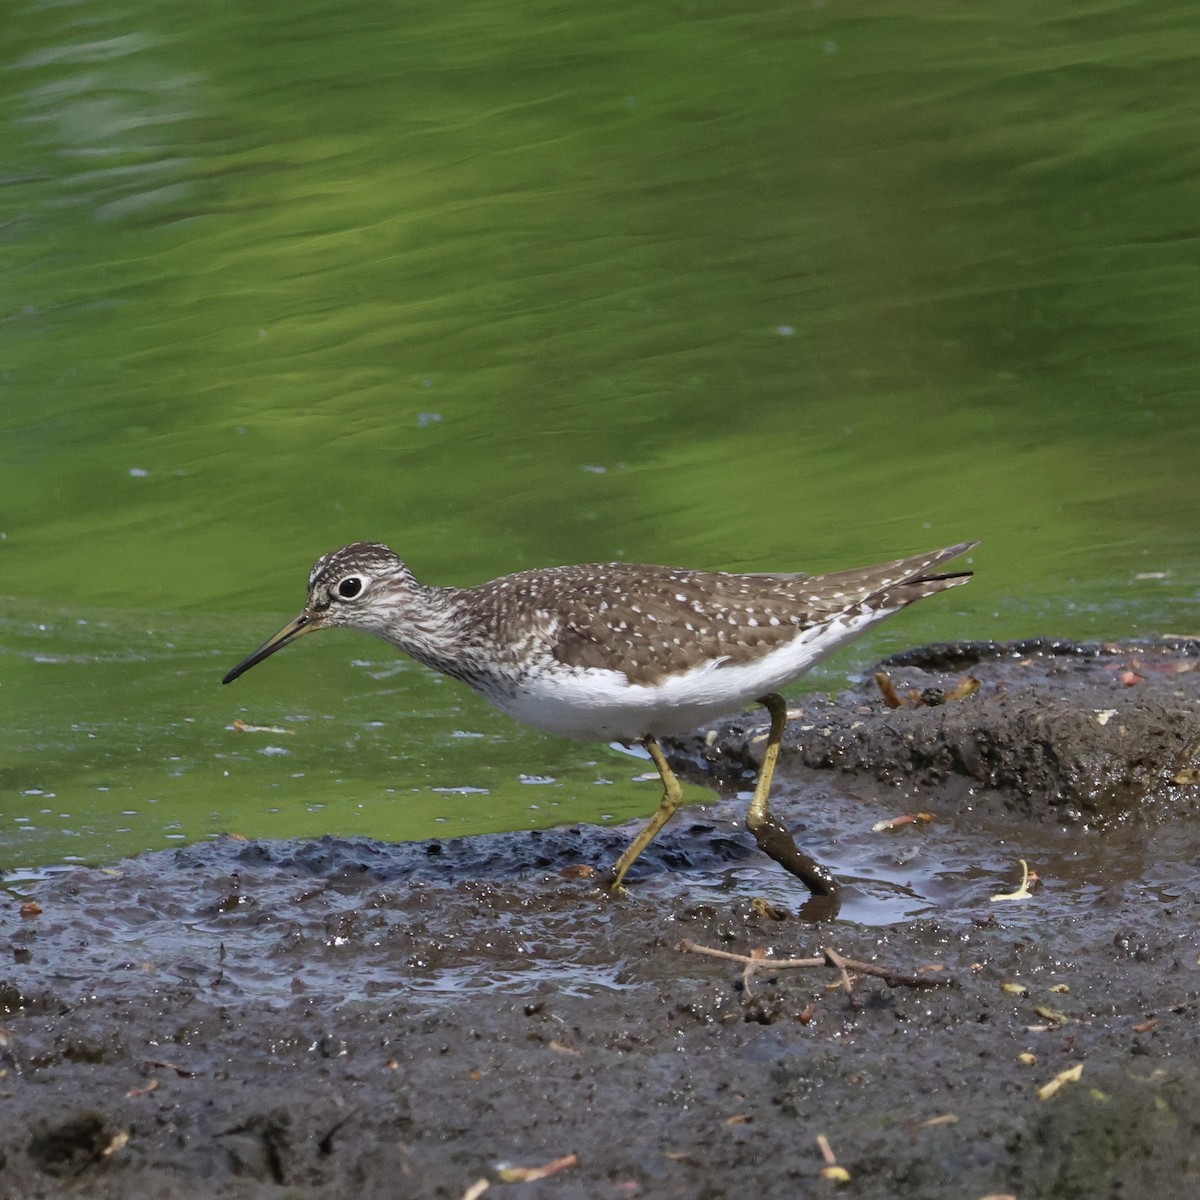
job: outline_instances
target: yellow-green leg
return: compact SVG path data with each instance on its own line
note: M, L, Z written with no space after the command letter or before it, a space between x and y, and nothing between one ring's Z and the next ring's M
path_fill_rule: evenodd
M668 764L656 738L648 736L642 741L657 768L665 788L658 809L634 840L621 855L614 867L609 884L609 889L615 893L623 892L622 880L631 866L678 809L683 799L682 788Z
M771 820L768 797L787 719L786 701L779 694L770 694L758 700L767 710L771 719L767 744L764 754L754 795L752 799L747 817L747 827L757 835L757 830L763 823Z
M770 729L757 784L747 817L747 827L765 853L802 881L814 896L836 896L840 886L830 871L797 847L791 833L771 814L768 800L772 780L787 719L787 705L779 694L770 694L759 699L770 715Z

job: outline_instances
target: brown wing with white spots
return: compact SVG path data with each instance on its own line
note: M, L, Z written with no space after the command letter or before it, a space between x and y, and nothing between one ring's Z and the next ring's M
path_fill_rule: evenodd
M565 664L621 670L633 683L650 683L712 659L739 662L754 658L792 639L808 618L790 594L794 585L731 575L620 564L609 582L618 585L599 598L570 586L558 596L559 626L553 655Z
M965 582L970 573L932 574L934 568L969 549L974 542L880 565L816 576L722 574L626 564L568 567L526 574L550 620L545 630L553 656L567 665L621 670L633 683L650 683L718 657L727 665L751 661L789 642L804 630L841 614L856 615L867 608L889 613L940 590Z

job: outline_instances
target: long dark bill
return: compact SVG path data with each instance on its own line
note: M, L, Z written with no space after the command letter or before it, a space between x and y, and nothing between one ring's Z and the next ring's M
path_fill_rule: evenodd
M314 631L320 627L307 612L303 612L282 628L224 676L222 683L229 684L252 667L300 637Z

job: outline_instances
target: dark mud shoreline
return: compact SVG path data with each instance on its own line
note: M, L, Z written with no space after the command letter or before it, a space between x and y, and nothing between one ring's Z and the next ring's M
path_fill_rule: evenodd
M907 706L888 710L873 682L834 700L806 699L792 722L776 790L775 810L847 884L840 917L816 925L797 916L801 889L755 849L735 799L686 810L638 863L625 899L598 893L585 868L610 865L628 831L581 828L399 846L356 840L256 843L227 839L61 876L4 903L0 957L0 1197L461 1197L478 1179L519 1197L986 1197L1191 1197L1200 1179L1200 825L1200 645L1183 641L1159 646L1079 647L1050 643L925 648L884 665ZM745 991L738 964L680 951L682 940L737 953L808 956L822 948L955 984L923 991L862 977L848 997L830 969L760 972ZM678 760L736 790L752 769L762 727L740 720L675 747ZM539 1182L502 1183L501 1164L537 1166L574 1153L578 1162ZM1018 886L1022 857L1039 875L1031 900L992 900ZM825 1178L818 1134L826 1138L850 1182ZM976 694L943 705L936 702L970 674L981 681ZM933 819L876 831L881 820L920 811ZM1043 1100L1038 1089L1079 1066L1082 1074Z

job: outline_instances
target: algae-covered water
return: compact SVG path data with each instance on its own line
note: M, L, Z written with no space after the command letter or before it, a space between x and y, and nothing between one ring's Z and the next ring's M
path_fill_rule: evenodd
M394 840L632 816L658 801L641 760L524 731L463 689L352 633L310 639L224 689L220 676L299 607L311 560L347 540L387 540L428 582L467 583L528 566L620 558L727 569L832 569L978 536L973 584L915 608L822 668L815 685L829 688L882 653L923 640L1051 634L1080 638L1196 631L1200 582L1195 465L1200 406L1195 97L1200 54L1192 7L1179 3L996 3L972 12L924 3L577 5L560 2L212 4L33 1L7 10L0 66L0 866L24 871L190 841L224 829L250 836L363 833Z

